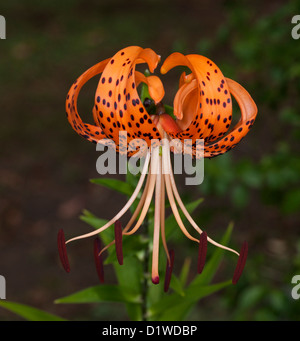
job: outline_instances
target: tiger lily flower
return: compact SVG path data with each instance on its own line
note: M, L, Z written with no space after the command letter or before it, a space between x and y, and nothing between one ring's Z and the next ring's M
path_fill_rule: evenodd
M97 237L94 244L95 260L100 281L104 280L102 257L103 252L109 247L115 244L117 257L120 264L123 264L122 238L133 234L141 227L153 198L155 207L152 260L152 283L159 284L159 275L158 266L160 238L166 254L167 262L164 289L168 291L174 260L174 251L168 249L165 234L165 196L167 195L172 211L180 229L186 237L198 244L198 272L201 273L205 263L208 242L218 247L234 253L239 257L233 278L234 284L238 281L246 261L248 247L246 241L242 246L240 253L211 239L204 230L199 227L185 208L177 189L171 165L171 151L169 141L176 139L183 141L190 138L192 147L189 153L197 159L196 144L199 139L204 139L204 157L214 157L224 153L236 146L252 126L257 114L257 107L249 94L241 85L230 79L224 77L219 68L208 58L198 55L185 55L178 53L171 54L160 67L162 75L178 65L189 67L191 73L187 75L183 73L180 78L178 91L174 99L174 113L175 119L166 113L161 102L165 94L161 80L153 75L147 77L135 69L137 64L146 63L152 74L160 61L160 56L150 49L132 46L117 52L114 56L95 65L82 74L71 87L67 96L66 105L67 118L73 129L80 135L89 141L110 146L120 153L125 153L129 156L135 154L134 150L127 148L129 144L135 144L136 139L143 139L148 147L157 147L145 150L145 160L140 178L134 191L125 206L106 224L93 231L70 239L66 241L62 229L58 234L58 247L61 260L66 272L70 271L66 248L66 244L79 239L95 236L114 225L115 229L115 239L107 246L101 247ZM82 87L90 78L101 74L95 96L93 111L94 125L82 121L77 110L77 98ZM149 103L140 99L137 89L141 82L146 83L151 99L156 107L156 113L149 112ZM241 118L232 130L228 132L232 119L232 94L241 108ZM142 190L142 195L131 218L122 229L121 219L137 198ZM180 218L178 206L193 228L196 235L190 234ZM125 143L120 133L126 130L127 136ZM156 146L153 141L159 142Z

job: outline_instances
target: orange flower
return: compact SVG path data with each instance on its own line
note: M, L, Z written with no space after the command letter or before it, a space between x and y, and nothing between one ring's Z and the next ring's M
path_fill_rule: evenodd
M207 242L238 255L239 259L233 278L233 284L238 281L246 261L248 247L245 241L240 253L214 241L196 224L184 206L177 189L171 165L170 144L172 138L180 141L191 140L190 154L194 157L198 157L196 148L198 139L204 139L204 157L213 157L224 153L234 147L246 135L253 124L257 113L256 105L246 90L236 82L224 77L219 68L208 58L198 55L183 55L175 52L167 58L160 69L163 74L178 65L187 66L191 71L190 75L183 73L180 78L178 91L174 100L174 114L176 120L166 113L161 102L164 96L164 88L158 76L146 76L135 70L136 64L147 63L151 73L156 68L160 58L153 50L132 46L123 49L110 58L95 65L78 78L69 91L66 102L67 117L74 130L89 141L109 145L120 153L135 154L134 150L128 150L129 143L138 146L137 139L143 139L151 151L145 149L145 160L139 181L131 197L119 213L106 224L98 229L86 234L66 240L61 229L58 235L58 244L60 257L66 271L70 271L66 250L66 244L72 241L96 235L115 224L115 240L101 250L98 239L95 243L95 260L100 280L103 281L102 252L115 243L118 262L123 264L122 238L137 231L145 218L153 197L155 206L152 263L152 283L159 283L158 261L160 237L167 256L167 266L165 278L165 291L168 291L174 260L174 252L168 250L165 235L165 193L166 193L175 218L182 232L191 240L199 244L198 273L202 271L206 259ZM94 125L82 122L77 110L77 98L82 87L89 79L101 73L96 93L93 111ZM241 118L234 128L228 132L232 119L232 103L231 94L236 98L241 110ZM138 94L137 88L141 82L146 83L156 110L150 110L149 99L142 101ZM120 219L129 209L142 190L142 195L135 211L126 226L122 229ZM192 236L187 230L179 214L178 205L198 236ZM125 142L120 132L127 132L127 138Z
M198 55L189 55L185 56L179 53L174 53L166 59L161 68L161 73L165 73L177 65L183 65L189 67L193 73L187 75L183 73L180 80L180 87L174 99L174 114L178 120L176 122L182 131L178 133L168 132L171 137L180 139L189 138L193 140L193 142L197 139L204 139L205 144L204 157L212 157L224 153L237 145L240 141L248 132L252 126L257 114L257 108L253 100L247 91L239 84L229 78L225 78L219 68L208 58ZM230 127L232 119L232 101L230 93L234 96L240 107L242 116L240 120L227 136L223 137Z

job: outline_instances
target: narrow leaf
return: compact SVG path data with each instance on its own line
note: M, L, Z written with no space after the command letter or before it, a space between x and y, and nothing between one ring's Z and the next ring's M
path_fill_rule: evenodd
M18 303L5 300L6 301L0 301L0 306L20 316L29 321L64 321L66 320L60 317L41 310L35 308L30 306Z
M101 185L110 189L114 190L118 192L126 195L130 197L134 190L134 189L130 184L124 181L116 179L110 178L95 178L97 179L92 179L89 181L95 184Z
M193 305L201 299L210 295L218 291L231 284L231 280L219 283L213 285L205 286L200 286L194 285L189 287L185 292L185 296L182 297L175 293L171 295L163 297L160 301L150 307L149 312L149 316L151 316L151 319L155 317L155 319L162 320L170 320L183 319L182 313L184 312L185 314L191 309Z
M217 284L206 286L201 287L195 286L190 287L185 296L181 301L181 303L175 303L172 307L163 310L161 315L158 318L158 320L163 321L175 321L184 320L187 316L187 315L193 307L199 300L212 294L230 285L231 285L231 281L222 282Z
M140 303L140 297L135 293L131 290L120 285L100 285L85 289L62 298L55 300L55 303L83 303L106 302L112 302L135 303Z

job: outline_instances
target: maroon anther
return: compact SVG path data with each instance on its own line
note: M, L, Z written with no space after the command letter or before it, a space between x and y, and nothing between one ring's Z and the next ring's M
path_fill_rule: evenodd
M155 276L157 277L152 278L152 283L156 285L159 284L159 276Z
M60 260L66 272L69 273L70 271L70 267L67 252L66 248L65 239L64 233L62 229L60 229L57 236L57 242Z
M97 236L94 241L94 259L97 272L100 282L103 283L104 281L104 274L103 261L102 254L100 254L101 248L102 248L100 239Z
M205 263L207 251L207 233L203 231L200 236L199 243L198 259L197 270L199 274L201 274L203 270Z
M115 223L114 227L115 239L116 253L119 264L122 265L123 263L123 258L122 241L122 228L121 223L118 219Z
M174 259L174 250L171 250L169 251L170 263L167 259L166 271L164 285L164 291L166 292L168 291L171 278L173 269Z
M237 264L235 269L232 281L233 284L236 284L238 281L240 277L245 266L248 252L248 245L246 241L245 241L242 246L241 249Z

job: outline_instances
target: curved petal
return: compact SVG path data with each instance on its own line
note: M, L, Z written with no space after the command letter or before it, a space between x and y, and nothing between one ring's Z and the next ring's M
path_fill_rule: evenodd
M182 133L172 137L183 139L188 138L194 140L203 138L206 143L213 141L223 136L228 129L230 125L232 117L232 104L229 89L224 76L218 67L208 58L198 55L189 55L185 56L179 53L174 53L167 58L161 68L161 73L166 73L172 68L178 65L183 65L188 67L192 70L192 75L184 76L189 79L191 85L194 81L191 79L194 77L198 87L194 86L184 85L178 90L178 96L181 97L183 102L174 102L174 112L178 112L182 111L182 122L184 119L184 124L180 124L180 119L177 123L183 129ZM180 94L184 92L183 87L185 87L186 92L184 96ZM193 97L193 105L190 104ZM184 78L182 75L181 83Z
M161 58L152 49L145 49L136 46L132 46L123 49L115 54L105 68L101 76L96 92L95 99L98 106L95 115L100 122L100 126L106 135L120 145L119 136L119 131L127 131L127 143L136 138L143 138L149 146L152 138L160 138L160 135L156 127L153 123L138 95L135 77L135 67L137 63L147 63L152 72ZM158 85L157 79L150 78L149 82Z
M155 104L159 103L163 98L165 94L164 88L162 83L160 79L156 76L150 76L146 77L145 75L140 72L136 71L135 74L135 79L137 88L141 82L147 84L149 93L152 99L154 100Z
M176 94L174 100L174 115L177 117L178 121L182 120L183 118L183 103L185 102L186 98L189 94L189 93L195 89L197 89L197 82L198 81L194 80L188 83L183 83Z
M179 84L179 88L185 84L190 82L194 79L194 75L191 73L188 75L187 76L185 72L183 72L180 77Z
M106 138L106 134L102 130L100 127L88 123L84 123L80 117L77 110L77 101L79 93L83 85L89 80L93 77L101 73L104 69L110 59L107 59L95 65L82 74L73 84L70 89L67 96L66 103L66 113L68 120L72 127L79 135L92 142L96 143L105 138ZM93 115L95 120L95 116L94 114L95 110L93 108ZM95 121L96 124L100 122Z
M240 142L242 138L246 136L253 124L257 115L258 110L256 105L254 101L248 92L238 83L230 79L226 78L226 81L229 87L231 93L237 101L238 104L241 110L241 117L239 121L228 135L217 142L211 145L205 147L204 153L205 157L213 157L224 153L236 146Z

